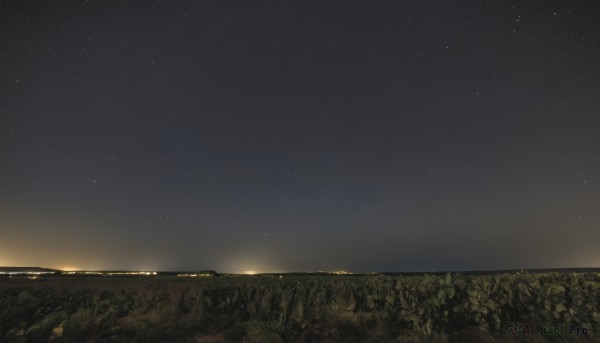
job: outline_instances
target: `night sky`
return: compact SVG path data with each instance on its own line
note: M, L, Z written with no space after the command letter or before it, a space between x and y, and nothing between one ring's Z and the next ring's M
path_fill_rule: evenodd
M347 270L357 272L382 271L418 271L561 267L600 267L600 6L593 1L4 1L0 1L0 265L92 269L198 270L211 268L221 272Z

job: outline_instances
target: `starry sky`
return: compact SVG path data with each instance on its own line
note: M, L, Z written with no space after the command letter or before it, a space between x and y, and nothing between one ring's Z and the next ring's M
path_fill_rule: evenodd
M0 264L86 269L215 270L222 272L347 270L357 272L382 271L421 271L553 267L600 267L600 62L600 7L593 1L245 1L4 1L0 1Z

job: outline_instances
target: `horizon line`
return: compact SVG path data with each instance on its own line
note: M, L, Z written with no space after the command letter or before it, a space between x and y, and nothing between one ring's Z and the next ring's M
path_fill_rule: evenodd
M64 269L35 266L0 266L0 270L5 269L17 270L18 269L31 269L46 270L56 272L141 272L164 273L184 273L211 272L224 275L250 275L273 274L317 274L322 273L343 275L380 274L425 274L430 273L434 274L445 273L488 273L508 272L531 271L565 271L588 270L596 270L600 271L600 266L594 267L544 267L522 268L477 269L450 269L428 270L409 270L399 271L387 270L360 272L355 272L347 270L318 270L302 271L298 270L282 271L261 271L257 270L247 271L240 271L220 272L213 269L180 269L164 270L134 269Z

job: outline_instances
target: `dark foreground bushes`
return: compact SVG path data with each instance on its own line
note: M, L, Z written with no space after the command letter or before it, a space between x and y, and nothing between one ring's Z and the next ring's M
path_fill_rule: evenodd
M528 274L524 273L475 276L457 274L409 276L368 275L364 276L226 276L187 280L168 277L122 279L114 278L41 278L36 280L0 278L0 342L287 342L500 342L585 342L598 341L600 326L600 275L596 273L565 274L561 273ZM568 328L579 328L579 335L551 329ZM542 334L529 333L527 328L546 329Z

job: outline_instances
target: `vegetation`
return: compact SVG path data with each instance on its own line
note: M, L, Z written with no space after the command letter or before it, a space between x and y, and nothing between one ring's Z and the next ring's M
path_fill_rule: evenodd
M194 279L173 277L135 278L100 277L94 278L40 278L36 280L8 278L0 279L0 341L17 342L236 342L459 342L495 340L502 342L548 342L597 341L600 328L600 273L518 273L474 276L460 274L404 276L371 275L355 276L281 276L276 275L207 277ZM508 328L513 322L555 326L572 324L587 331L588 335L512 335Z

